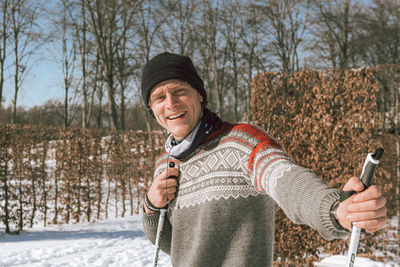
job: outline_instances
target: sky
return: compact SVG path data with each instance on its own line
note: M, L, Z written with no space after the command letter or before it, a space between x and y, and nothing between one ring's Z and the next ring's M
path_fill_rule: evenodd
M47 60L38 60L32 59L33 65L22 86L18 95L17 105L20 107L30 108L38 105L42 105L51 100L63 101L64 93L62 82L62 75L61 64L51 60L57 52L58 48L61 54L61 50L61 49L53 45L48 45L46 44L40 48L37 54L46 59ZM9 77L3 89L3 106L7 107L11 105L14 94L14 86L11 77ZM45 25L45 29L50 29L49 21L45 19L40 19L39 24ZM54 5L55 2L48 0L41 0L46 1L46 5ZM369 4L372 0L362 0ZM8 70L9 74L12 72Z
M29 62L31 66L30 70L25 78L18 94L17 102L17 106L28 108L38 105L42 105L51 99L63 100L64 91L62 85L62 72L61 63L55 63L55 56L60 57L61 53L61 46L56 43L47 42L41 46L31 58ZM14 97L14 84L12 78L13 70L11 66L6 69L6 79L3 90L3 106L6 107L10 106ZM52 23L49 19L48 14L44 14L39 17L38 24L43 30L45 34L49 34L54 29ZM55 10L56 6L55 5L56 1L52 0L41 0L42 5L43 4L51 10ZM9 50L8 60L6 59L8 66L12 65L13 57Z
M64 91L62 87L62 73L60 67L54 62L47 60L44 60L35 62L30 72L26 77L18 94L17 105L20 107L30 108L37 105L41 105L52 99L63 100ZM11 105L14 94L14 85L11 79L8 79L5 84L3 91L3 106L7 107Z

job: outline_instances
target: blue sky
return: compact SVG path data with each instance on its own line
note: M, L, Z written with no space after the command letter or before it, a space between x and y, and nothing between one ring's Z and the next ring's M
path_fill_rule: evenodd
M30 70L23 82L18 94L17 106L28 108L38 105L42 105L51 99L56 99L63 101L64 90L62 84L63 79L61 63L56 63L56 58L59 58L61 54L61 48L60 41L56 39L53 42L49 41L41 46L30 59L29 64ZM13 69L10 66L6 71L6 81L3 90L3 106L7 107L11 105L14 94ZM39 17L38 24L45 34L54 35L54 18L45 13ZM54 12L57 8L56 4L60 1L48 0L41 0L41 3ZM13 63L13 57L10 53L7 60L9 66ZM12 49L10 44L8 49ZM38 59L42 57L42 61Z
M55 57L50 54L61 54L61 50L57 53L57 45L43 45L38 54L47 59L39 61L32 59L31 63L34 62L33 66L24 81L18 95L17 106L28 108L43 104L50 100L56 100L63 101L64 93L62 82L63 76L62 78L61 63L49 60ZM7 107L11 105L14 94L14 85L12 81L12 77L9 77L4 86L3 91L3 106ZM41 0L53 6L55 2L47 0ZM48 20L44 19L39 22L41 24L49 24ZM10 75L13 71L10 69L7 74ZM370 3L370 0L363 0L363 2Z
M43 60L35 63L27 77L25 79L18 95L17 106L28 108L38 105L42 105L51 99L57 99L62 100L64 92L62 86L62 75L60 67L54 62L47 60ZM6 82L3 91L3 105L7 107L11 105L14 94L14 85L10 77Z

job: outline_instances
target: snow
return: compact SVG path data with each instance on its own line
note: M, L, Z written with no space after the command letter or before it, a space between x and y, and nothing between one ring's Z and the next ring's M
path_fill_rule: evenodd
M315 263L314 263L316 267L340 267L345 266L347 258L347 256L339 255L335 255L326 258L319 262ZM360 257L355 257L354 267L381 267L392 266L392 265L376 262L371 260L371 259Z
M140 215L134 215L123 218L103 220L95 223L84 223L42 226L36 223L33 228L27 229L18 235L4 235L4 225L0 224L0 267L11 266L41 267L62 266L77 266L81 267L90 266L131 266L136 267L151 266L154 255L154 247L147 239L143 231ZM344 266L346 257L339 255L324 255L324 259L314 265L318 267L325 267ZM364 258L356 258L355 266L370 267L399 267L399 264L384 264ZM160 251L159 266L166 267L172 267L169 256ZM49 172L54 172L57 162L53 159L47 159L46 164ZM394 229L399 224L396 216L390 223ZM13 166L10 160L8 167L11 172ZM111 201L110 206L116 205ZM102 190L107 193L107 188Z
M96 223L69 224L60 226L52 225L46 227L36 226L23 232L19 235L0 235L0 266L24 266L28 267L43 266L77 266L81 267L88 266L151 266L154 253L154 246L148 241L143 232L141 220L139 215L116 219L111 219ZM159 266L172 266L168 255L160 251Z
M132 266L136 267L151 266L154 253L154 247L147 239L143 231L140 214L122 218L105 220L95 223L86 223L59 225L50 225L46 227L36 225L18 235L9 235L1 234L4 229L0 228L0 266L21 266L32 267L43 266L47 267L54 266ZM318 267L326 267L345 266L346 256L334 255L325 258L314 265ZM380 267L399 266L396 264L384 264L364 258L357 258L354 266L371 267ZM160 251L159 266L166 267L171 267L169 256Z

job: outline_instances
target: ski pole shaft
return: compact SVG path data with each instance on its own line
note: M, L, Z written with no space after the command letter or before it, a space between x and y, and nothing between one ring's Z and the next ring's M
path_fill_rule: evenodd
M157 230L155 245L155 249L153 261L153 266L156 267L158 264L159 255L161 239L162 234L163 230L164 222L167 209L169 203L168 199L168 195L167 191L166 191L166 193L167 205L163 208L160 209L160 215ZM167 159L168 164L167 171L169 166L169 168L174 168L175 166L174 162L168 162L168 160ZM174 176L173 176L169 176L167 177L178 178ZM166 190L167 190L167 186L166 184Z
M370 153L368 154L363 166L362 172L360 178L364 186L364 191L370 186L376 167L379 163L379 161L383 154L383 148L378 148L374 154ZM345 267L353 267L357 253L358 245L361 229L352 225L352 231L350 241L348 254L346 263ZM355 191L345 192L345 196L340 199L345 199L351 196Z
M161 238L163 230L164 221L165 219L166 209L161 209L160 211L160 215L158 225L156 238L155 245L155 252L153 260L153 266L155 267L158 265L158 261L159 255Z

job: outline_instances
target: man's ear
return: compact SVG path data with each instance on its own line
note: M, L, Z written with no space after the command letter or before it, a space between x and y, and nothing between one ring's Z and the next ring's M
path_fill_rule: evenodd
M203 103L204 99L202 95L199 93L198 93L200 97L200 103Z

